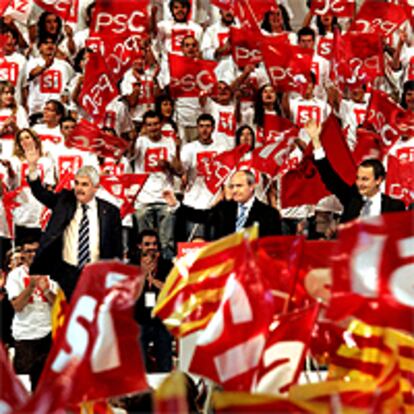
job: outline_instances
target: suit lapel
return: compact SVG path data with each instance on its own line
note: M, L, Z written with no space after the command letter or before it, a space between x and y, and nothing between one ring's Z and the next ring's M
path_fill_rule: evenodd
M254 224L255 217L259 216L258 215L256 211L257 209L257 199L255 198L251 208L250 210L246 221L244 227L249 227Z

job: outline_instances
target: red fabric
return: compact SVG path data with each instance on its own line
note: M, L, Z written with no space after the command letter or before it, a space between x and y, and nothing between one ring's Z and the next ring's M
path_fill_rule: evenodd
M0 15L3 15L4 12L9 5L10 1L11 0L0 0Z
M97 154L103 157L108 157L118 159L123 155L128 146L128 142L121 138L104 132L100 128L84 119L82 119L77 125L68 139L67 145L76 148L86 151L89 151Z
M204 175L205 183L208 189L213 194L215 195L235 168L242 157L249 149L249 145L239 145L233 149L221 153L209 159L207 165L203 168L202 175Z
M214 86L217 82L216 76L214 71L217 65L217 62L191 58L173 54L169 54L169 64L171 81L170 82L170 90L172 97L176 98L181 97L198 97L201 91L211 91Z
M243 25L246 24L252 28L259 28L262 21L266 12L271 10L273 11L277 10L278 6L277 1L273 0L240 0L236 2L236 13L235 13L239 20Z
M13 413L17 411L17 409L25 404L28 398L28 393L22 384L21 384L11 366L6 352L1 342L0 344L0 376L1 380L0 393L0 403L2 406L2 411ZM11 411L7 411L8 408Z
M281 135L284 136L292 136L298 133L296 125L292 123L289 119L279 116L275 114L268 114L264 113L264 128L257 128L256 139L257 142L262 144L276 141L281 139Z
M408 17L404 8L395 4L376 1L365 1L362 5L356 17L349 30L352 31L364 33L378 33L386 37L391 35Z
M123 201L120 214L122 219L127 215L134 212L135 208L134 207L135 202L139 193L143 187L149 175L147 174L125 174L118 176L109 176L103 175L101 178L100 184L112 195Z
M323 125L320 137L321 142L327 157L335 170L342 179L343 180L350 185L354 184L356 175L356 166L350 150L348 146L338 120L332 113L327 119Z
M384 150L379 135L372 131L367 130L362 128L358 128L357 133L357 142L355 148L353 152L353 158L356 165L358 165L365 159L370 158L374 158L382 160L384 154Z
M400 138L401 133L398 126L400 117L404 117L405 115L404 109L398 105L384 92L377 90L373 90L368 108L364 126L375 131L379 134L383 146L385 151L389 150L394 143Z
M313 0L311 3L311 10L313 14L320 15L330 14L339 17L353 17L355 9L355 0Z
M115 84L106 65L105 59L99 51L90 53L86 66L84 80L81 92L78 98L81 106L96 120L103 118L107 104L115 98L118 94L118 92Z
M413 313L414 301L412 293L412 276L414 268L412 225L414 218L414 211L390 213L377 217L354 221L340 228L337 253L333 258L333 278L332 295L327 316L333 320L341 320L349 316L353 316L371 325L383 326L406 330L412 332L414 322Z
M263 393L287 393L289 387L297 382L302 371L304 360L308 350L311 337L319 311L319 305L315 304L307 308L290 313L278 316L271 325L260 365L256 376L254 390Z
M227 280L220 305L215 314L199 338L190 365L189 370L194 373L205 376L222 385L225 390L249 391L252 385L255 371L259 363L265 344L269 325L274 315L274 301L263 275L255 263L253 252L246 245L244 254L238 257L235 271Z
M409 158L410 153L413 153L413 150L407 149L407 156L393 157L395 156L388 156L388 160L386 182L386 193L395 198L403 200L407 206L413 202L414 202L414 160Z
M312 63L313 51L309 49L305 49L298 46L291 45L287 42L277 39L267 39L262 44L262 48L263 60L270 79L274 87L282 91L299 91L306 87L306 83L309 81Z
M232 55L235 62L239 67L244 67L247 65L254 65L262 61L263 57L260 48L260 42L262 41L262 37L259 33L241 28L231 27L230 32L230 41L232 49Z
M43 9L51 13L58 15L63 20L69 22L76 23L77 21L79 4L79 0L33 0L37 5Z
M2 187L3 196L2 197L3 205L5 212L6 220L10 235L11 238L14 238L13 214L14 209L22 205L15 200L18 195L19 195L23 188L22 186L10 191L6 191L5 187L3 183L1 183Z
M69 377L74 385L61 405L77 404L83 401L105 399L110 397L148 389L138 338L139 332L132 312L136 299L142 290L144 279L139 273L139 268L112 261L86 265L80 277L70 305L66 321L55 340L43 372L36 395L43 392L62 378L62 373L74 362L78 364Z

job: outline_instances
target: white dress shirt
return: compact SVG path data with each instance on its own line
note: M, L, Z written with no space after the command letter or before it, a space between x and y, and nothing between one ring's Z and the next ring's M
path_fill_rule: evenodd
M79 228L83 213L81 203L78 202L74 216L64 232L63 239L63 260L69 264L74 266L78 266L78 246ZM97 205L96 197L86 204L88 205L87 214L89 222L89 242L91 263L97 262L99 259L99 229Z

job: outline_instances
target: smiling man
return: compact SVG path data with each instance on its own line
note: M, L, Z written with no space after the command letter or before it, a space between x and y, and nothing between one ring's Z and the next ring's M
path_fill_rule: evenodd
M74 178L75 184L73 190L63 190L58 193L52 192L43 187L37 173L36 167L39 155L35 150L26 154L29 166L29 173L27 180L34 196L53 212L40 241L40 245L30 269L30 274L37 274L49 275L60 284L68 300L69 300L76 286L77 281L84 266L88 263L93 263L101 259L121 258L122 249L121 232L121 221L119 209L107 202L94 196L99 188L99 174L93 166L86 166L79 169Z
M311 138L314 149L314 156L315 164L326 187L331 193L337 196L344 208L341 218L342 223L350 221L359 217L368 217L377 216L383 213L406 210L403 202L381 193L380 187L385 179L386 173L383 165L378 159L366 159L358 166L355 184L349 185L338 175L326 156L320 140L320 128L315 121L310 121L305 128Z

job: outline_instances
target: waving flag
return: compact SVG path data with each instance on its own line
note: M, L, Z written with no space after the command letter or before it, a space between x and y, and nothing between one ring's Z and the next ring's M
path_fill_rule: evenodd
M404 201L407 206L414 202L414 161L409 158L410 152L408 148L407 151L401 151L401 155L398 157L391 155L388 156L387 166L386 187L386 194Z
M60 330L51 350L36 392L42 392L59 380L71 363L76 362L78 367L71 374L73 387L66 399L66 404L77 404L83 401L96 400L138 391L148 388L145 377L145 370L138 342L138 328L132 317L132 308L143 287L143 279L139 273L140 269L111 261L88 265L83 270L72 299L64 325Z
M313 14L318 15L322 15L329 14L338 17L353 17L354 15L356 5L354 0L313 0L311 3L311 10Z
M33 0L38 6L51 13L58 15L63 20L69 22L76 23L78 16L79 0Z

